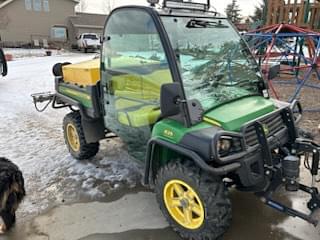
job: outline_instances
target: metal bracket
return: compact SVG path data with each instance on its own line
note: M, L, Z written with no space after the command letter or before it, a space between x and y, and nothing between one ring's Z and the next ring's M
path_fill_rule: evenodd
M261 147L262 155L263 153L264 163L268 166L266 167L271 168L273 167L273 163L272 158L271 151L268 143L266 134L264 129L261 123L257 122L255 124L255 129L258 137L258 141Z
M51 103L53 102L55 98L55 94L51 92L42 92L44 93L40 93L32 94L31 97L33 98L33 102L35 107L38 112L44 112L50 104ZM48 103L44 105L44 107L40 109L38 106L38 103L42 103L44 102L48 102Z

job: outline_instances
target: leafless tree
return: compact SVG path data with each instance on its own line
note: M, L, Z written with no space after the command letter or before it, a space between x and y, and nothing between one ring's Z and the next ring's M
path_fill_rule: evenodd
M77 6L77 11L81 12L85 12L88 6L87 0L80 0L78 5Z
M115 1L113 0L103 0L103 9L105 13L109 14L113 9L115 5Z

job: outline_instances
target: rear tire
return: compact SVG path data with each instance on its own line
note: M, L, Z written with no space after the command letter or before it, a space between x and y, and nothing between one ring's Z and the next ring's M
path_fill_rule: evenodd
M88 159L93 157L98 153L99 149L99 142L93 143L87 143L85 138L84 133L81 122L81 115L77 110L76 112L72 112L66 115L63 121L63 128L65 141L69 151L72 156L77 159L80 160Z
M177 162L172 162L160 169L157 175L155 186L156 194L158 202L163 213L166 218L175 231L180 234L183 238L195 240L209 240L220 239L230 226L232 217L231 202L228 195L228 192L221 179L212 177L195 166L190 162L187 161L183 163ZM181 185L178 187L174 184ZM171 183L173 187L170 189ZM178 195L178 192L183 193Z

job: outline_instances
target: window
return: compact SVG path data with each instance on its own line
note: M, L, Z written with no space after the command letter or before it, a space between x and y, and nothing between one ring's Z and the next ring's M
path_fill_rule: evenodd
M83 38L85 39L98 40L99 39L97 35L95 34L85 34Z
M49 0L43 0L43 9L45 12L49 12L50 10L49 4Z
M107 39L111 39L106 42L105 51L103 56L107 71L110 71L112 89L109 89L111 97L115 99L114 105L118 114L118 120L121 124L133 127L139 127L148 126L156 121L160 114L159 106L160 100L160 90L162 84L172 82L171 74L165 52L153 20L149 14L140 10L122 10L112 16L108 24L106 31Z
M26 10L32 10L32 0L25 0L25 6Z
M42 5L41 0L33 0L33 7L34 11L41 11L42 9Z
M147 142L151 136L151 126L158 121L160 114L160 91L163 84L173 82L171 72L161 40L153 19L146 11L137 9L123 9L115 12L110 16L106 30L104 34L104 44L102 58L104 65L102 72L101 84L105 86L105 98L107 102L105 120L108 124L108 128L124 139L127 144L129 152L138 159L144 159Z
M67 40L67 31L66 27L52 27L51 32L51 37L54 39L58 40L63 41Z

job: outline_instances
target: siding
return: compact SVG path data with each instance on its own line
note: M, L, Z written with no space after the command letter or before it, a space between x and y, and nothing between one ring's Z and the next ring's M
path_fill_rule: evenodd
M0 10L0 21L3 21L7 24L0 24L0 35L3 42L31 42L32 35L45 36L49 37L51 33L51 27L55 25L60 25L67 26L67 17L74 14L74 8L76 4L72 1L68 0L49 0L50 12L46 12L42 11L41 12L31 11L26 10L24 0L17 0L9 4Z

